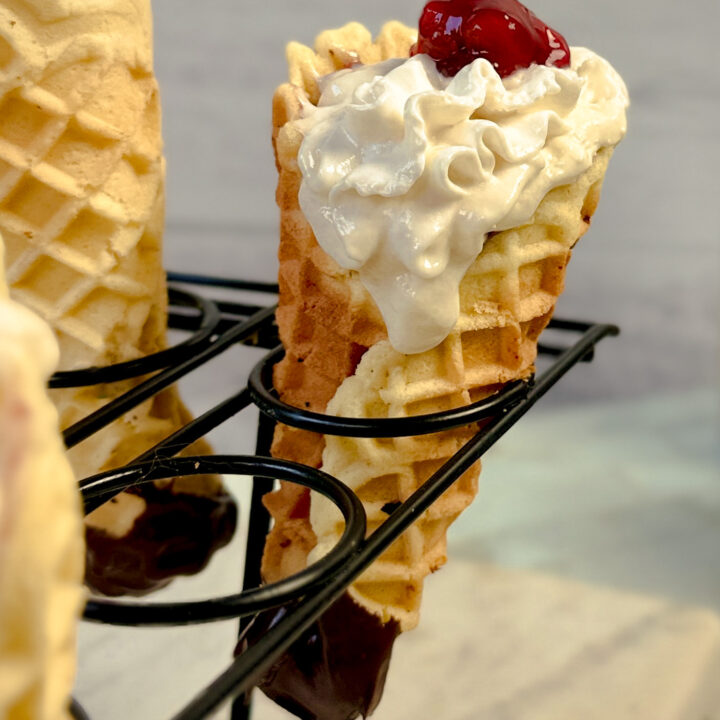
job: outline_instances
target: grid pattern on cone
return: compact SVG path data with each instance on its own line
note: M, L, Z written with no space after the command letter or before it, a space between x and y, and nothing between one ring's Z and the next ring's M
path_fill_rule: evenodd
M142 329L162 288L160 239L153 225L154 216L162 210L163 163L160 146L160 115L156 81L150 71L94 52L84 58L50 63L36 80L8 90L0 99L0 230L5 237L7 276L14 297L40 314L56 331L62 350L62 369L114 362L141 355ZM12 48L6 38L0 44L0 65L4 48Z
M152 69L151 0L104 0L100 2L56 0L10 0L0 4L0 225L7 251L7 275L13 297L46 319L57 335L61 352L60 370L109 365L150 354L166 347L167 297L162 258L162 239L164 220L164 168L158 88ZM69 451L69 457L78 478L125 465L190 420L175 387L169 387ZM86 524L102 534L90 536L86 579L100 589L111 561L98 563L94 538L104 536L112 544L128 531L150 503L163 513L175 513L173 502L153 500L151 493L147 500L109 505L88 516ZM67 428L139 383L134 379L105 385L51 391L63 428ZM178 541L200 562L219 547L180 525L172 528L172 538L146 538L159 554ZM212 475L168 479L155 485L177 493L211 497L224 493L221 478ZM228 503L216 518L223 534L234 511ZM210 448L201 439L185 452L207 455ZM181 570L166 552L164 571Z
M72 9L54 0L13 1L0 8L6 22L0 25L0 231L4 240L8 284L13 297L48 321L57 335L61 350L61 370L122 362L161 349L165 343L165 282L161 256L164 178L158 89L151 65L149 1L111 0L102 11L88 12L79 5ZM123 464L179 427L185 412L174 389L167 390L69 452L76 473L81 477ZM130 381L107 386L51 391L59 413L62 428L68 427L131 387Z

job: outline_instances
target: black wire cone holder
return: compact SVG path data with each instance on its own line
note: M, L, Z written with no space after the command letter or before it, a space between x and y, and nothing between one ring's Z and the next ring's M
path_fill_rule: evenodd
M186 341L147 358L112 366L58 374L51 379L51 387L77 387L139 378L136 385L63 433L67 447L75 446L138 405L238 343L270 349L251 372L248 384L124 467L80 482L86 512L90 512L126 488L171 477L208 473L254 476L242 593L190 602L163 603L115 601L92 597L86 605L85 620L125 626L180 626L240 618L242 630L257 613L291 603L293 608L172 719L197 720L208 717L224 703L240 696L233 706L233 720L249 718L247 694L262 678L275 661L346 589L376 559L578 362L591 362L597 342L620 333L615 325L553 319L548 327L580 336L568 347L538 345L539 353L555 360L537 377L507 384L499 393L465 407L421 416L373 419L341 418L295 408L280 401L272 385L272 367L282 356L274 323L275 307L225 301L215 302L176 287L170 287L170 327L192 333ZM320 470L268 457L275 422L336 436L381 438L428 434L482 421L482 428L406 501L392 508L386 521L366 539L366 516L358 497L343 483ZM341 510L346 522L345 532L331 553L298 574L269 585L261 585L260 564L270 517L260 501L278 479L301 484L325 495ZM181 451L253 403L261 410L256 456L176 457ZM182 274L169 274L169 280L187 285L276 294L276 284ZM75 700L72 709L75 717L88 717Z

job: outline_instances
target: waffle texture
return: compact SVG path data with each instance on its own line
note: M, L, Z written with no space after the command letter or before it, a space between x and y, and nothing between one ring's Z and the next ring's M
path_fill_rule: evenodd
M53 326L61 347L61 370L113 363L160 348L163 334L143 332L150 323L161 329L164 306L161 259L164 179L158 89L152 72L150 3L126 0L98 3L96 9L45 0L41 2L3 3L3 41L6 57L0 80L0 155L1 161L0 222L7 249L8 278L14 297L44 317Z
M58 359L57 346L48 327L28 310L0 298L0 482L0 717L10 720L54 720L69 718L68 706L75 670L75 627L84 601L82 520L78 490L58 432L58 414L45 393L45 384Z
M165 164L162 150L160 102L152 65L152 24L150 0L28 0L3 3L0 9L0 229L5 237L7 276L13 298L40 314L53 328L61 348L60 370L107 365L151 354L166 346L166 291L162 260ZM140 407L70 453L77 475L84 476L124 463L176 429L187 414L172 389ZM70 426L128 388L131 382L85 389L53 392L63 428Z
M572 247L587 229L595 210L611 149L599 152L591 168L573 184L550 191L527 225L491 235L460 287L461 315L452 333L441 345L427 352L407 356L391 348L380 314L354 272L340 268L318 245L297 201L302 177L296 160L303 137L291 121L302 117L304 101L317 102L319 77L357 62L372 63L393 57L405 57L416 38L415 31L398 23L388 23L374 42L368 30L355 23L319 35L314 50L297 44L289 45L290 82L277 89L274 101L274 144L279 174L277 198L281 213L279 330L287 355L275 370L275 386L284 400L299 407L353 417L398 417L428 413L460 406L493 394L509 381L527 377L533 370L539 335L548 323L563 285ZM371 532L385 520L395 504L404 501L478 429L471 427L421 437L378 440L327 437L279 426L273 448L274 455L319 466L355 489L364 504ZM423 578L446 561L446 529L476 495L479 462L351 586L350 595L363 607L386 621L395 620L404 631L417 625ZM287 484L265 501L276 522L265 547L264 574L269 581L291 573L332 548L342 532L342 520L330 502Z

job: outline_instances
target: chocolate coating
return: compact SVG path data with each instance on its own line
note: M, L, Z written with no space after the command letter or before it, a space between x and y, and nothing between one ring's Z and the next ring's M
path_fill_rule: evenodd
M279 705L303 720L352 720L360 716L367 717L372 713L381 699L392 651L393 642L400 632L398 624L393 621L385 624L352 600L346 592L304 633L274 665L259 685L260 689ZM259 615L247 629L237 650L253 645L292 609L284 607Z
M115 538L100 530L86 526L87 557L85 582L93 591L109 596L132 595L140 596L166 586L175 576L195 574L204 568L216 551L229 543L233 536L237 522L237 507L231 496L225 492L211 496L173 493L170 488L161 489L152 484L142 487L139 493L147 502L147 509L135 522L131 532L121 538Z

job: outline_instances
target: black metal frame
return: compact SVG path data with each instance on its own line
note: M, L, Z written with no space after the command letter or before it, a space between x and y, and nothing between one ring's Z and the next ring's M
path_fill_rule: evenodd
M171 285L170 327L192 333L186 341L155 355L108 368L96 368L54 375L50 387L75 387L143 378L130 390L64 432L67 447L73 447L141 403L240 342L270 350L252 371L247 385L124 467L80 482L87 513L129 486L169 477L206 473L254 475L243 591L235 595L181 603L124 602L92 598L85 609L85 620L127 626L189 625L239 617L242 631L251 617L261 611L292 603L294 607L253 646L239 655L217 679L197 695L173 720L201 720L235 697L232 720L247 720L250 710L249 693L274 662L345 590L368 566L577 363L593 360L595 344L620 332L615 325L553 320L550 327L578 337L566 347L539 346L540 353L555 360L538 377L511 384L490 398L459 409L410 418L370 420L332 417L295 408L281 402L272 388L272 367L282 355L274 322L274 306L259 306L240 302L212 301ZM482 429L405 502L394 508L382 526L365 539L366 522L362 504L344 484L319 470L271 458L269 450L275 421L340 437L385 437L419 435L462 426L485 419ZM346 531L332 552L306 570L276 584L260 585L260 561L270 519L261 501L278 478L316 489L334 502L346 519ZM253 403L261 410L256 456L212 456L196 458L177 458L181 451ZM277 285L172 273L168 276L171 283L260 293L277 293ZM87 718L83 710L75 701L71 710L76 718Z

